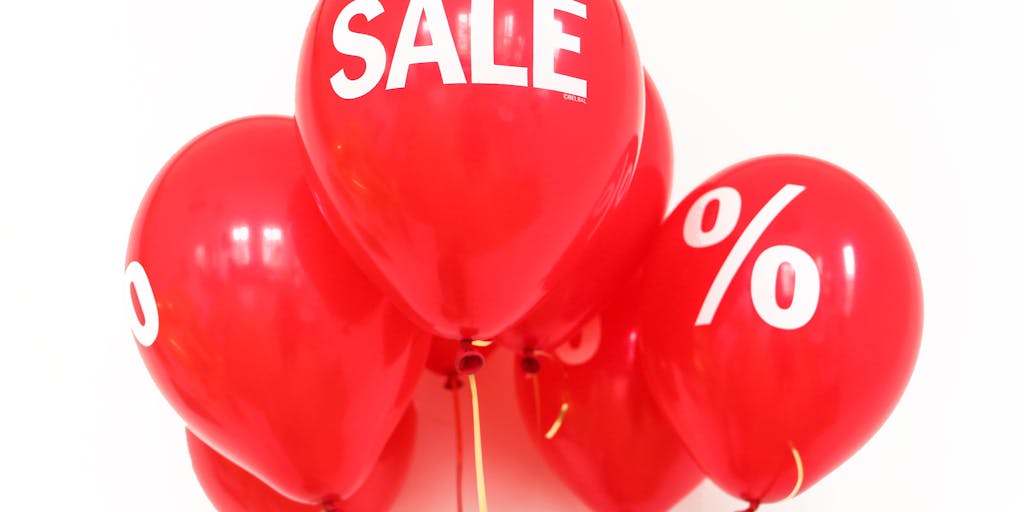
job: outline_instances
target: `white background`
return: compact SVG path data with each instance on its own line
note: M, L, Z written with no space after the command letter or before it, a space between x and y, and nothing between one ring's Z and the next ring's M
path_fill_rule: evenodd
M1022 343L1021 178L1024 17L1013 0L732 0L728 1L624 0L646 63L664 95L674 129L677 163L674 203L710 174L740 160L765 153L800 152L828 159L858 174L885 198L902 221L917 252L926 290L926 326L919 366L901 405L876 438L847 464L797 500L768 510L811 511L991 510L1020 507ZM312 0L175 0L4 1L0 9L0 486L0 509L14 511L47 508L92 511L211 511L191 473L179 421L149 379L124 321L121 276L127 237L136 207L151 178L180 145L215 124L243 115L292 112L294 71ZM571 509L579 506L563 491L526 485L508 491L494 475L493 511ZM706 484L677 510L729 512L740 504ZM406 494L401 509L416 510L416 499ZM540 469L536 479L552 478Z

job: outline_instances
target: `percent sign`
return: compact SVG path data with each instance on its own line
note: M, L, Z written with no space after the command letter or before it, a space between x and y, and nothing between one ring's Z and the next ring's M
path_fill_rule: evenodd
M803 250L789 245L776 245L762 252L755 261L751 279L751 298L755 309L763 321L776 328L787 330L799 329L809 322L817 310L820 294L820 274L817 266L809 254ZM805 191L806 187L790 184L783 187L756 215L740 236L724 261L707 294L695 322L696 326L710 325L728 288L739 269L767 228L794 199ZM740 193L732 187L720 187L705 193L693 205L687 214L684 225L684 240L692 248L704 248L716 245L729 236L738 225L742 203ZM785 264L790 265L793 275L792 303L787 307L781 307L778 302L777 289L779 270ZM707 232L702 228L708 205L718 201L719 210L713 226Z

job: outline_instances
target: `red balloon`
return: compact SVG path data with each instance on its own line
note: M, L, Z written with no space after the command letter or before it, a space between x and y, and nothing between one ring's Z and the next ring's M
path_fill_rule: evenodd
M498 337L497 341L514 349L540 349L549 350L564 341L588 319L609 303L643 259L665 215L672 184L673 154L670 127L662 100L652 79L646 75L646 114L642 145L634 179L619 203L592 237L585 257L569 273L528 315Z
M643 76L632 31L617 0L585 3L579 0L382 0L323 0L313 16L302 54L297 90L297 119L316 171L317 193L332 224L357 259L403 309L438 336L453 339L491 339L527 313L556 284L574 271L605 217L621 200L634 174L644 113Z
M531 436L548 463L569 487L592 509L599 512L664 512L692 491L704 478L671 424L659 409L641 372L636 358L637 340L637 303L630 298L617 302L589 321L582 331L574 334L572 342L561 346L554 355L558 360L539 357L540 372L532 376L517 371L517 393L520 410ZM555 429L562 405L567 406L559 428ZM527 367L534 363L527 357L521 366Z
M895 407L911 375L919 349L923 311L920 277L910 245L896 218L877 195L857 178L826 162L798 156L772 156L745 162L713 176L685 199L664 225L645 268L641 353L644 368L658 399L702 468L723 489L756 505L781 500L810 487L858 450L874 434Z
M208 498L220 512L322 512L326 510L323 506L303 504L289 500L246 471L218 453L186 430L188 447L195 473ZM410 406L394 432L367 480L352 497L332 505L337 512L376 512L388 509L395 500L406 478L411 462L416 432L416 412Z
M241 120L218 127L189 143L159 174L139 209L128 246L126 278L134 301L133 330L143 359L163 394L199 437L289 498L311 504L350 496L366 478L409 402L425 362L430 337L414 328L356 268L327 227L304 180L307 164L293 119L263 117Z

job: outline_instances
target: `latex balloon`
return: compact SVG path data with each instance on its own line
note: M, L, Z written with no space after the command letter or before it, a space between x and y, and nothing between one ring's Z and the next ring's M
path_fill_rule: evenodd
M619 204L614 207L607 219L593 235L586 255L569 273L528 315L498 337L497 341L514 349L551 349L564 341L587 320L610 302L615 294L636 271L663 220L671 189L673 166L672 138L664 105L652 79L646 75L646 112L643 141L637 165L636 175Z
M491 339L527 313L552 287L575 269L607 214L620 202L634 174L644 113L643 74L630 26L618 1L538 0L322 0L314 15L303 48L297 90L297 119L316 171L316 186L329 220L357 259L403 309L438 336L453 339Z
M159 174L140 206L127 250L126 293L131 292L135 309L131 322L142 358L163 394L196 434L235 462L293 500L314 504L350 496L365 479L407 406L423 368L430 337L414 328L352 263L323 220L304 179L307 164L293 119L264 117L241 120L218 127L189 143Z
M909 242L891 211L867 185L834 165L804 156L772 156L748 161L715 175L689 195L665 223L646 265L646 280L639 301L643 302L641 354L646 374L659 400L704 471L723 489L754 504L783 500L810 487L858 450L880 427L896 405L912 372L920 344L923 305L919 274Z
M552 359L541 357L535 362L527 358L521 364L524 368L536 365L540 370L536 375L517 371L517 392L519 407L531 436L548 463L568 486L595 512L664 512L689 494L704 478L670 422L663 415L653 398L636 358L638 318L636 302L629 297L614 304L588 322L588 327L572 337L589 339L561 347ZM572 348L577 346L595 347L582 357Z
M187 441L194 471L207 496L219 512L325 512L325 507L305 504L292 501L279 494L257 478L218 453L187 430ZM410 406L385 447L370 476L353 496L337 504L336 509L328 512L376 512L389 509L405 480L410 466L416 434L416 411Z

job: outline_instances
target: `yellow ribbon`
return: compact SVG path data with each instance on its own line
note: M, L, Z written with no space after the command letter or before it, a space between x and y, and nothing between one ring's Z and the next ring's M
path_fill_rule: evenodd
M791 450L797 470L797 480L794 488L788 497L782 501L787 501L793 499L798 495L802 488L805 476L804 471L804 467L801 455L797 448L791 443L790 445Z
M564 423L569 409L568 397L566 396L568 392L568 373L563 363L551 354L541 350L535 350L534 354L547 358L553 361L561 368L562 372L564 388L563 389L563 401L560 407L559 415L549 429L545 434L546 440L551 440L557 435ZM539 374L534 375L536 400L538 405L538 423L539 421L539 383L538 385Z
M549 440L553 439L556 436L563 424L567 413L569 409L569 405L567 402L563 402L560 409L559 416L545 435L545 438Z
M479 397L475 375L468 375L471 393L473 414L474 444L474 449L479 512L487 512L486 485L485 487L483 460Z

